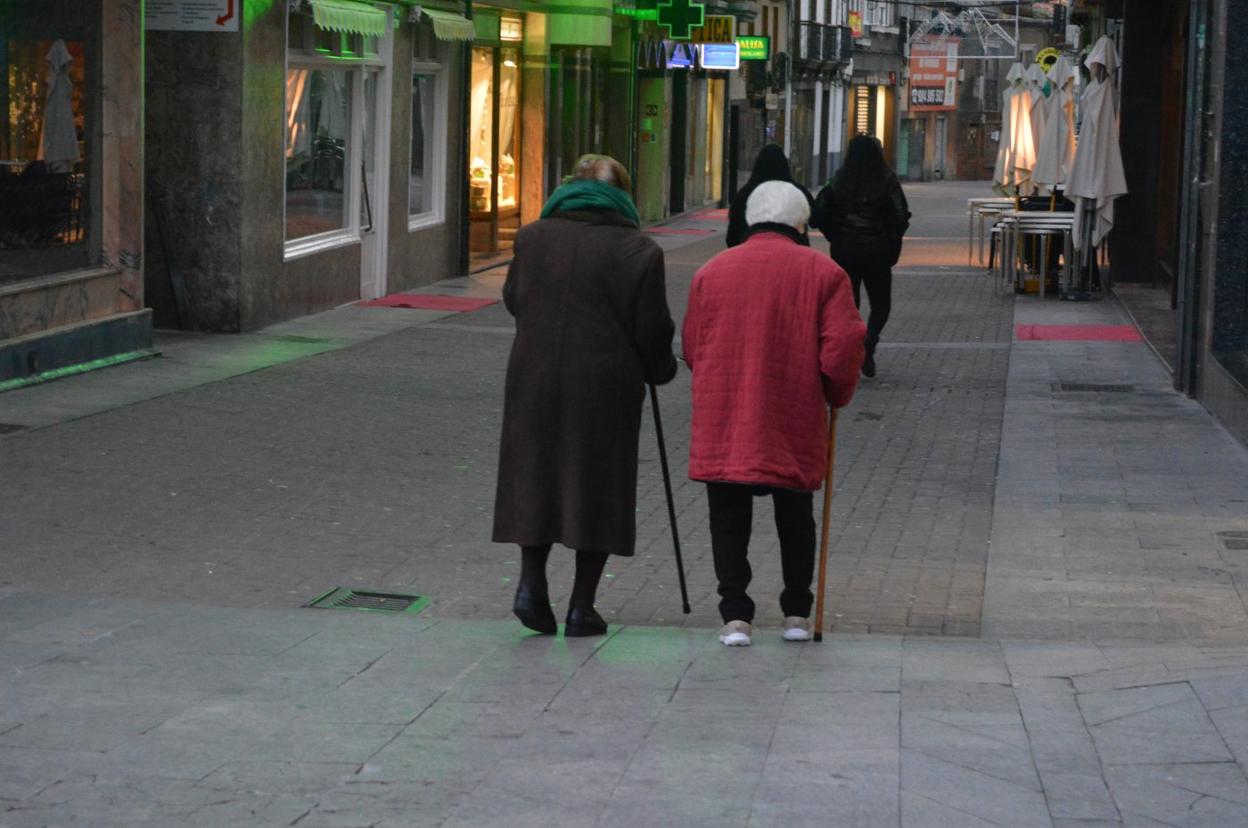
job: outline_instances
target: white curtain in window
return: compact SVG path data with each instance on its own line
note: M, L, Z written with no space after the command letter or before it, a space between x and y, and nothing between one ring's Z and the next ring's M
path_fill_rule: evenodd
M72 104L72 81L69 76L72 58L64 41L57 39L45 58L49 64L48 77L48 90L38 157L46 162L51 172L65 173L72 172L74 165L80 160L77 135Z

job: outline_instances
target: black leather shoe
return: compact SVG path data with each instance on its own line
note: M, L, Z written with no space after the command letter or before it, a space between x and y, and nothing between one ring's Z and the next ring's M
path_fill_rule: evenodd
M517 588L513 606L513 613L525 627L543 634L553 635L557 633L557 622L546 591L534 590L521 583Z
M574 608L569 610L566 618L565 637L582 637L602 635L606 633L608 627L607 623L593 608L585 609Z
M876 366L873 352L868 352L865 357L864 361L861 368L861 373L868 378L873 378L876 374Z

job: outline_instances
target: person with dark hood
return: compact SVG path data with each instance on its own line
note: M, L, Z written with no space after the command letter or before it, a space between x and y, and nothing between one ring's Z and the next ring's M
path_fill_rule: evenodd
M744 241L749 229L745 218L746 206L750 196L757 186L767 181L780 181L793 184L805 195L813 215L816 203L808 190L794 182L788 160L782 148L774 144L768 144L762 148L757 157L750 177L744 186L740 188L732 199L728 215L729 219L726 242L728 247L734 247ZM801 243L809 246L809 233L804 230L801 234Z
M554 542L576 550L576 567L564 634L570 637L604 634L608 625L594 609L595 594L609 554L634 555L640 422L647 383L668 383L678 371L672 347L675 328L666 300L664 255L653 239L641 231L626 169L611 157L587 154L545 204L539 220L520 229L503 290L504 305L515 319L516 334L507 368L493 531L493 541L518 544L522 550L521 570L512 610L524 626L547 635L558 631L550 599L545 565Z
M830 255L850 276L855 304L861 306L861 289L865 286L870 305L870 313L867 322L866 354L862 369L863 376L874 377L876 372L874 354L891 309L892 268L899 259L903 238L911 216L905 195L896 176L886 164L880 143L873 137L861 133L850 141L842 167L817 196L814 224L830 242Z

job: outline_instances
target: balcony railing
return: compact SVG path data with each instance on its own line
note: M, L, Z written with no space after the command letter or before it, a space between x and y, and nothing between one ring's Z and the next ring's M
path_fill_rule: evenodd
M798 41L798 59L810 63L840 64L848 62L852 55L852 38L849 27L837 26L802 20L799 24Z

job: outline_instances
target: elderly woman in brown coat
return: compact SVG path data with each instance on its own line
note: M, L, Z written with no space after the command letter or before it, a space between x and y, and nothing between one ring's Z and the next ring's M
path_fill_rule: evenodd
M639 229L639 216L629 195L629 175L616 160L603 156L584 156L544 206L540 219L519 231L503 292L504 303L516 322L516 336L508 364L493 535L494 541L521 545L523 564L512 610L526 627L548 635L558 632L546 578L546 561L554 542L576 550L576 573L566 618L565 636L602 635L608 626L592 605L608 555L633 556L639 432L646 383L668 383L677 371L672 349L674 326L666 301L664 260L660 247Z

